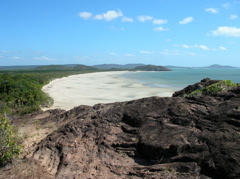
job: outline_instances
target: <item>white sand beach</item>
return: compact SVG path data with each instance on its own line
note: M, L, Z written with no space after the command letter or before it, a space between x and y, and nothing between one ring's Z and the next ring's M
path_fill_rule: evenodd
M49 94L54 100L54 104L49 108L45 108L42 110L54 109L59 108L63 109L68 110L80 105L92 105L100 103L109 103L123 101L127 101L141 98L154 96L167 97L171 96L175 90L168 88L161 88L146 86L139 82L121 77L120 75L126 73L135 73L133 72L98 72L96 73L91 73L76 75L54 80L47 85L43 87L43 91Z

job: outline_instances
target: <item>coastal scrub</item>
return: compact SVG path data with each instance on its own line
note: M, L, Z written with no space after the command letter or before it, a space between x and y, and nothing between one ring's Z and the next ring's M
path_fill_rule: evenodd
M197 89L191 92L184 95L184 97L200 96L202 95L206 96L208 95L212 95L217 93L226 92L238 86L239 85L234 83L230 80L222 80L224 81L220 81L216 83L214 83L201 89Z
M20 150L20 146L18 145L16 136L14 132L14 128L11 124L9 120L1 114L0 115L0 165L2 165L9 161L19 154Z

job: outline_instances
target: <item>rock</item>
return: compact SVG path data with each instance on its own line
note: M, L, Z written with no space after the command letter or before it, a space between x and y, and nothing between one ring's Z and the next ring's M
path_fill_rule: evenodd
M240 86L237 84L232 83L231 80L212 80L208 78L204 78L206 79L201 80L201 82L197 83L188 86L182 90L178 91L173 94L173 97L185 97L204 96L208 96L219 97L230 98L236 96L236 95L239 96L240 92Z
M227 98L219 96L200 96L189 98L180 97L166 98L154 97L125 102L108 104L98 104L92 107L88 106L79 106L58 116L57 120L64 122L64 125L41 141L37 146L32 156L37 162L56 178L125 178L204 178L240 178L240 98L236 94ZM203 86L211 84L211 80L206 79L200 83ZM199 87L195 86L189 86L187 90L192 90ZM230 92L239 94L239 87ZM178 92L174 96L181 96L182 92Z
M210 78L206 78L204 79L199 82L192 85L187 86L187 87L182 90L178 91L173 94L173 97L184 97L185 94L190 94L192 92L196 90L201 90L210 85L221 81L222 80L211 80Z

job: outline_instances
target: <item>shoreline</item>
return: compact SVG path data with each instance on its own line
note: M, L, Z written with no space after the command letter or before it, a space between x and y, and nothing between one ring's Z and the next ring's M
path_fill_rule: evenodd
M168 88L146 86L140 82L126 78L120 76L123 74L130 73L134 73L136 72L122 71L116 72L102 72L90 73L75 75L71 75L71 76L53 80L42 88L44 92L49 94L54 100L53 105L49 108L42 108L42 110L56 109L57 108L68 110L80 105L88 105L92 106L99 103L109 103L127 101L138 99L146 97L156 96L165 97L170 97L175 91L174 89Z

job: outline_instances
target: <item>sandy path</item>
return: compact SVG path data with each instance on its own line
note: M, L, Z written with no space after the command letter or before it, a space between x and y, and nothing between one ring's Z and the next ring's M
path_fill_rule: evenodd
M93 105L99 103L108 103L120 101L127 101L141 98L145 97L156 96L167 97L173 94L174 90L169 88L160 88L145 86L141 83L133 80L120 77L121 74L128 73L135 73L133 72L99 72L97 73L92 73L76 75L54 80L47 85L43 87L43 91L47 93L54 99L54 105L50 108L44 108L43 110L59 108L68 110L79 105Z

